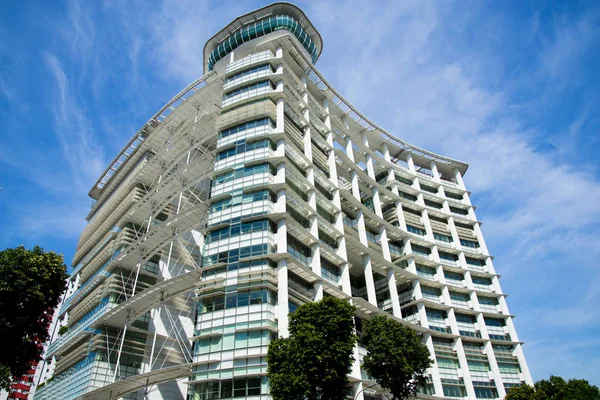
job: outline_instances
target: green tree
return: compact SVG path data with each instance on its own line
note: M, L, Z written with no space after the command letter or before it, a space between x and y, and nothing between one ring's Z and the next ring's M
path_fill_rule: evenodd
M289 322L290 338L280 338L270 343L267 357L270 390L274 400L298 400L302 399L315 400L343 400L348 383L347 375L350 371L354 360L353 351L357 338L354 332L354 318L355 308L347 302L330 297L326 297L319 301L303 305L290 315Z
M58 305L61 296L65 289L67 276L66 269L62 256L52 252L44 252L42 248L36 246L30 251L22 246L0 252L0 322L0 334L3 350L0 354L0 387L8 389L11 376L21 377L28 370L31 363L40 359L44 341L48 339L47 329L51 321L54 308Z
M512 387L507 393L505 400L542 400L539 395L535 391L533 387L529 385L522 385L520 386Z
M368 352L363 361L363 367L368 374L374 378L381 387L390 390L394 400L403 400L416 395L417 389L426 383L426 371L432 364L428 348L421 342L420 338L414 330L383 315L378 315L365 322L363 332L362 343Z
M590 385L588 381L577 379L571 379L567 382L562 377L554 376L550 376L549 380L541 380L535 383L536 394L538 394L540 400L600 400L600 391L597 386Z
M552 376L547 380L541 380L535 383L534 387L527 385L512 388L507 394L505 400L600 400L600 391L597 386L590 385L587 380L573 379L566 381L561 377L556 376Z
M270 343L267 356L268 364L268 375L270 383L270 392L274 399L299 400L303 400L309 384L305 372L297 361L290 355L299 353L298 344L296 340L289 338L280 338Z

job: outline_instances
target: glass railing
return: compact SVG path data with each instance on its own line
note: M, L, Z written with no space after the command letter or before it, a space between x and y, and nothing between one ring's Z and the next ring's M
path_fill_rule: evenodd
M450 279L446 278L446 283L449 285L457 287L463 287L463 281L455 280Z
M481 291L490 292L491 292L491 285L480 284L478 283L474 283L475 290L476 289Z
M435 274L431 274L426 272L420 271L422 270L417 270L417 275L422 277L426 279L433 280L435 280Z
M459 333L461 336L474 337L481 338L481 333L473 330L469 330L459 329Z
M301 250L296 249L290 246L288 246L288 253L293 259L297 261L303 266L310 268L311 260L312 262L312 257L307 256L303 254Z
M456 300L452 299L451 301L452 305L453 306L466 309L469 309L469 305L467 301Z
M344 216L343 219L344 224L350 227L356 231L358 231L358 226L357 228L358 223L355 221L346 216Z
M366 233L367 240L373 243L378 245L380 244L377 235L367 230Z
M497 306L493 305L489 305L483 304L480 303L480 309L485 312L497 313L499 312Z
M226 74L240 68L262 61L266 61L274 58L274 55L268 50L262 52L256 53L233 62L227 65L226 70Z
M69 327L68 331L48 347L48 354L52 354L63 345L68 342L70 342L73 337L87 329L94 322L102 316L108 310L116 306L116 303L110 303L108 297L104 297L99 304L77 321L74 325Z

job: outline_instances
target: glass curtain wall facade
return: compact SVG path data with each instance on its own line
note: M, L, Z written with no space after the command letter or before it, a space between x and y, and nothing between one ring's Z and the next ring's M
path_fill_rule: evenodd
M266 357L269 341L288 336L288 314L301 305L330 295L351 302L357 307L356 328L360 336L363 321L382 313L416 330L431 352L434 363L420 398L501 399L512 386L532 382L517 333L464 182L467 164L412 146L374 124L343 98L314 67L323 45L319 34L300 9L287 3L276 3L238 18L207 42L204 51L205 75L180 93L144 125L89 192L94 202L78 247L69 289L59 314L66 331L50 345L48 355L56 364L54 378L36 393L36 399L108 398L269 399ZM382 392L359 366L366 350L357 345L350 380L354 398L378 397Z

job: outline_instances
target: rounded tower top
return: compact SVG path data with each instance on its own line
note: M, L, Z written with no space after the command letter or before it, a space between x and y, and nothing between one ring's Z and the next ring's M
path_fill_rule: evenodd
M204 47L204 73L211 71L217 62L243 43L278 30L287 30L293 34L311 57L314 65L321 53L323 44L321 36L302 10L293 4L285 2L277 2L258 9L236 18L207 41Z

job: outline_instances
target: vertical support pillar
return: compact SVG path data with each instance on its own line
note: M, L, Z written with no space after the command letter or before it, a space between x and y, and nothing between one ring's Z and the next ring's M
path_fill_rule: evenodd
M369 303L377 307L378 305L377 301L372 268L371 261L370 257L367 255L363 255L362 259L363 265L363 270L367 292L367 298Z
M397 284L394 273L393 269L387 269L387 279L390 296L392 303L392 312L394 316L401 319L402 317L401 308L400 306L398 293Z
M441 382L441 378L439 372L439 371L435 357L433 357L433 364L430 370L433 385L435 391L436 397L443 396L443 390ZM433 345L432 335L429 333L424 333L424 339L425 343L428 348L431 355L434 356L435 352Z
M496 387L498 391L499 398L504 398L506 395L506 391L503 384L503 380L499 369L497 364L497 360L494 352L492 343L487 340L484 346L484 351L488 358L488 362L489 362L492 375L496 384Z
M277 307L278 329L280 337L289 337L289 332L288 328L289 320L288 316L289 312L289 300L288 277L288 263L287 259L278 260L277 271L278 278L277 299ZM287 223L285 219L278 221L276 239L277 249L277 253L282 254L287 253ZM278 194L278 204L280 200L285 203L286 194L284 190L280 190Z
M279 98L276 102L276 106L277 118L275 132L279 133L284 131L284 107L285 103L284 98Z
M462 340L459 338L455 344L455 348L460 365L467 394L467 398L476 398L476 396L471 377L465 352L462 344ZM454 310L451 310L452 314L451 320L455 320L454 314ZM455 321L453 325L456 325ZM505 396L501 396L502 399Z
M462 176L462 175L458 169L456 168L453 170L455 182L460 189L465 190L466 190Z
M382 148L381 146L381 151L384 157L385 161L391 163L391 157L389 152L389 148L387 144L388 143L383 143Z
M433 181L438 182L440 182L440 175L436 165L434 161L431 161L429 165L430 169L432 172L433 177Z
M478 242L480 247L479 248L481 252L485 255L489 255L489 253L486 245L485 240L481 231L479 223L475 223L473 226L477 239Z
M416 170L412 156L410 153L407 153L406 157L406 161L408 166L408 170L413 173L416 174Z

